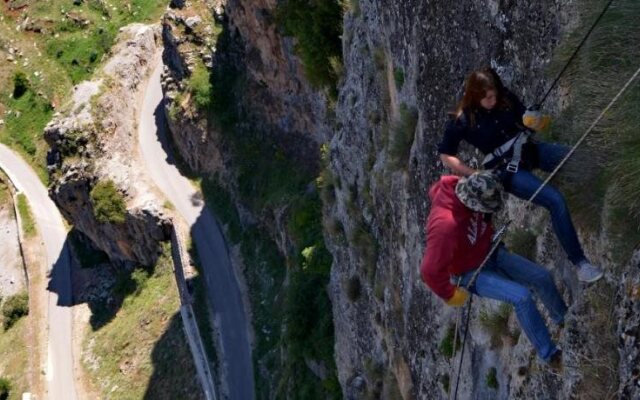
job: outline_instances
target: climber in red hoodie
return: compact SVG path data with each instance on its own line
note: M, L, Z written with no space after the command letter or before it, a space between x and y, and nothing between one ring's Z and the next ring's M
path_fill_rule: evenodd
M491 221L491 214L499 210L503 202L503 187L490 171L481 171L466 177L444 176L430 188L431 210L427 220L427 233L426 246L421 266L421 275L424 282L450 306L462 306L469 295L465 289L474 273L489 253L494 230ZM501 245L488 260L469 290L478 296L499 300L513 305L520 325L542 359L557 367L561 361L561 352L551 340L549 332L532 296L534 294L541 300L555 323L562 325L567 308L555 285L552 276L547 270L525 258L509 252ZM451 280L460 284L455 286Z

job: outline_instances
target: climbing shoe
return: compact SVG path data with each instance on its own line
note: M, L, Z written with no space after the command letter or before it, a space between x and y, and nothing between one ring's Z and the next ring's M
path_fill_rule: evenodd
M562 350L558 349L551 357L549 360L548 364L551 369L555 372L557 373L561 373L562 371Z
M578 264L578 270L577 274L580 281L589 283L594 282L600 279L604 275L601 269L586 261L583 261Z

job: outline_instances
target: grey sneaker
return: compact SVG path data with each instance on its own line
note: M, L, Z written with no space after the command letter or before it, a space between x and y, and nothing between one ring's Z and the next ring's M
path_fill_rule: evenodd
M589 283L594 282L600 279L604 275L601 269L595 266L587 261L583 261L578 264L578 270L577 274L580 281Z

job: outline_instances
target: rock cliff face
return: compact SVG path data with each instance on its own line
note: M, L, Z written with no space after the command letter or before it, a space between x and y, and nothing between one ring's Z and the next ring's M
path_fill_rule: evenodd
M443 171L435 151L447 113L461 93L464 76L471 70L487 63L496 68L507 85L529 105L538 99L549 84L543 72L562 36L578 25L578 3L548 0L528 4L486 0L473 2L353 0L344 15L343 50L344 73L340 81L335 116L327 114L327 99L307 84L295 54L292 38L283 38L274 24L275 1L228 1L225 8L234 50L218 45L212 60L235 60L247 82L239 107L252 110L250 125L293 145L288 147L299 159L323 141L328 141L328 195L325 200L325 236L334 260L329 288L332 301L336 340L335 355L341 387L346 398L445 398L447 382L454 380L449 361L439 350L456 319L455 310L449 309L426 289L419 276L425 234L424 221L429 209L426 189ZM532 211L516 200L507 207L515 226L537 226L536 260L552 270L570 307L564 331L553 330L566 354L567 366L560 377L536 360L526 337L516 334L518 324L513 314L504 317L497 335L478 316L500 315L499 304L483 300L475 303L461 380L459 398L568 398L572 394L638 396L638 375L633 363L638 360L638 258L626 265L615 265L606 253L607 238L583 238L590 258L610 271L605 280L592 287L581 286L550 230L546 211ZM171 126L177 149L193 171L233 173L228 151L220 139L218 127L207 126L201 113L171 112L170 101L184 100L181 110L194 107L184 97L190 52L179 49L176 24L181 18L165 17L165 91ZM546 105L548 111L559 112L565 100L555 91ZM276 225L274 237L286 237L285 228ZM478 155L465 148L462 156L471 160ZM497 386L486 382L494 370ZM563 92L572 89L561 82ZM203 63L207 53L199 53Z
M336 329L336 356L340 380L348 398L359 398L372 394L400 393L403 398L445 398L444 382L455 379L448 360L437 350L455 321L455 313L428 292L421 281L418 270L424 243L424 221L429 208L426 190L442 171L435 151L447 113L461 93L464 74L488 62L498 70L507 85L522 96L525 103L532 104L549 84L542 72L564 32L577 25L577 5L554 1L523 4L487 1L475 2L413 2L359 1L357 9L345 15L344 42L345 76L336 112L338 126L330 146L331 168L336 180L336 201L328 211L333 225L344 226L345 241L327 234L335 258L331 287ZM461 398L565 398L570 392L585 395L615 393L622 386L636 394L626 380L600 370L601 378L593 378L596 363L617 370L617 359L634 358L635 353L620 347L616 352L615 318L607 319L621 297L626 298L624 315L629 316L638 302L624 294L635 287L616 273L594 287L580 286L575 277L575 271L558 248L543 211L533 212L514 201L508 211L517 226L548 226L539 232L537 261L553 270L570 308L565 330L558 337L567 365L561 377L553 374L532 355L530 343L521 335L514 343L494 344L479 315L496 315L496 304L485 300L475 303L459 394ZM605 253L608 242L594 238L582 238L593 261L612 271L625 271L633 276L634 264L616 267ZM416 110L417 116L401 166L394 162L393 144L412 115L405 110ZM635 321L618 324L618 330L625 331L626 349L636 338ZM348 294L349 283L355 279L362 283L361 296L354 301ZM496 368L498 389L489 387L486 380L491 368ZM558 95L547 103L547 111L559 111ZM511 330L516 326L512 315L507 322Z
M312 89L305 79L300 62L294 54L292 39L279 36L274 19L276 2L267 0L252 2L241 0L203 2L209 9L205 8L195 15L202 15L202 19L193 26L194 11L193 7L170 9L163 18L164 62L167 68L163 77L163 87L169 126L177 149L192 170L203 173L224 172L223 159L229 155L219 152L224 147L220 138L220 127L210 121L207 125L205 112L196 108L183 94L188 91L187 80L199 63L210 69L215 62L234 67L228 73L241 77L243 84L242 93L238 93L234 105L247 117L243 124L247 130L257 126L265 134L286 145L291 155L299 155L313 166L317 164L318 147L330 137L330 125L327 119L326 96ZM213 26L211 15L227 32L221 36L219 30L212 32L203 27Z
M168 239L167 220L160 211L160 202L154 194L138 161L137 140L138 97L148 74L152 59L158 55L157 30L150 26L134 24L121 29L116 46L112 50L113 55L95 80L81 83L74 88L73 101L64 112L58 113L45 129L45 138L51 149L48 155L48 166L51 180L50 193L66 219L91 239L97 247L107 253L113 262L153 265L160 251L159 242ZM96 219L96 205L91 196L91 191L98 183L112 181L121 197L125 199L126 211L122 222L101 222Z

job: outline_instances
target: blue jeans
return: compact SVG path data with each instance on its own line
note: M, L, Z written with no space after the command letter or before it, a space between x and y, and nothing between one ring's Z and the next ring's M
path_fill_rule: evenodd
M478 275L474 284L469 290L479 296L499 300L513 305L521 327L541 358L548 362L553 353L557 350L555 345L551 340L549 332L532 296L531 288L537 297L541 300L554 322L558 324L563 323L567 308L557 289L549 271L523 257L509 252L502 245L486 264ZM475 270L462 274L460 286L466 288Z
M583 250L579 242L564 196L554 187L547 184L531 202L544 207L550 212L554 230L561 245L571 262L576 265L580 262L586 260ZM509 181L506 187L506 191L522 199L528 200L539 187L543 181L528 170L520 169L514 174L510 174ZM536 143L538 158L538 168L546 172L551 172L568 152L569 148L563 145L544 143Z

